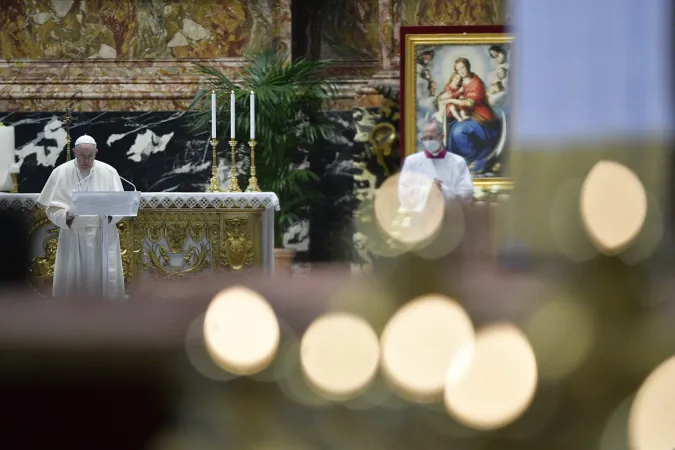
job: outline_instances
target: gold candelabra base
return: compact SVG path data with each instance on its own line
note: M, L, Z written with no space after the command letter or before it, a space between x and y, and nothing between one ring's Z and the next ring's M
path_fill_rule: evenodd
M246 192L261 192L261 190L258 184L257 177L253 176L249 178L249 183L247 187Z
M212 175L209 186L207 187L206 192L222 192L219 181L217 175L217 156L216 149L218 142L215 138L212 138L210 142L212 147Z
M12 173L11 176L13 184L13 189L12 187L11 193L18 193L18 174L14 173Z
M210 178L210 182L209 185L206 190L206 192L222 192L222 190L220 186L219 181L216 175L214 175Z
M251 159L250 176L247 187L246 192L261 192L256 175L255 158L255 150L256 142L253 138L249 141L249 145L251 149Z
M228 142L231 148L231 164L229 184L227 192L243 192L239 186L237 177L235 149L236 149L237 141L233 139Z

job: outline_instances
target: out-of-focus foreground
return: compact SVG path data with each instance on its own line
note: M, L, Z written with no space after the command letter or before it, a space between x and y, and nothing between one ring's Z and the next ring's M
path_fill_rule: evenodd
M393 149L406 124L390 97L382 134L362 132L372 144L371 167L348 179L350 201L327 197L312 211L318 216L358 199L357 220L334 227L356 228L348 245L371 259L354 270L347 263L312 267L308 272L270 276L247 270L258 256L273 252L223 227L211 240L202 223L207 207L187 219L174 212L188 206L165 203L175 227L159 213L139 227L137 246L127 246L138 266L126 300L115 302L94 298L51 299L27 286L30 225L9 209L0 208L0 397L5 414L0 422L0 447L9 449L292 450L312 449L369 450L672 450L675 446L675 300L673 212L675 177L673 154L672 0L513 1L512 18L503 2L476 0L431 1L381 0L377 2L323 2L359 12L340 15L344 24L359 15L374 17L369 34L378 49L377 75L363 53L341 88L360 86L359 103L383 96L361 78L396 86L400 23L423 25L447 21L511 25L508 51L488 45L473 60L474 66L495 64L495 87L504 87L507 68L515 94L507 157L492 165L470 201L446 201L431 179L418 179L429 194L421 211L402 211ZM207 139L170 142L174 130L151 131L146 109L162 108L156 123L164 123L186 87L184 68L218 36L240 36L238 13L193 2L207 29L165 2L138 2L137 26L114 13L84 14L87 30L107 27L127 34L98 33L92 58L82 58L78 45L89 35L71 32L79 44L64 43L63 52L81 59L53 65L76 72L77 87L58 82L54 102L87 95L81 107L94 115L115 76L102 76L118 53L136 90L122 98L138 116L99 140L108 144L109 157L145 183L155 165L166 169L148 187L200 186L211 163ZM308 55L347 39L337 32L320 42L322 9L304 1L285 1L261 15L235 5L252 16L274 15L274 37L253 40L295 48L292 37L305 38ZM48 118L43 130L24 140L11 155L23 164L21 186L37 183L24 174L47 174L69 140L59 120ZM131 49L159 34L149 17L164 17L173 37L159 54L177 52L183 62L152 69L178 86L175 92L136 82ZM153 255L155 268L198 259L184 244L189 239L203 243L199 270L145 272L146 243L176 228L181 234L177 251L168 244ZM32 4L22 9L50 37L60 11L64 22L80 23L89 2L52 2L53 15ZM435 106L435 78L447 82L441 57L425 70L433 54L421 47L419 55L408 55L409 72L430 73L423 86ZM263 236L262 202L209 218L214 228L250 213L249 230ZM6 89L18 98L4 101L6 111L37 98L33 86L22 78ZM57 230L40 239L51 243L35 272L52 280ZM326 144L330 171L358 165ZM204 262L216 242L220 251L208 258L232 259L220 273ZM44 62L26 65L18 52L11 69L22 76ZM464 56L444 41L434 47L450 61ZM229 42L213 44L211 57L219 64ZM239 52L221 70L234 74L242 66ZM355 199L352 183L372 186L362 197ZM291 26L291 3L295 20L304 15L311 27ZM26 21L0 12L18 32ZM169 144L181 149L150 164ZM271 200L264 211L271 224L275 213ZM18 130L34 118L13 118ZM353 114L363 119L369 111L360 104ZM11 40L3 27L0 51ZM355 143L338 141L347 154ZM327 248L340 247L341 232ZM262 21L248 23L260 35ZM104 104L113 109L122 103L116 99ZM350 38L356 48L368 39ZM509 178L493 183L496 172ZM340 178L325 178L323 188ZM238 31L223 32L224 22ZM444 143L453 140L446 126ZM469 72L468 58L459 67Z
M238 449L364 448L581 449L662 448L675 437L667 419L675 413L675 347L673 287L668 270L651 271L646 263L627 261L617 244L634 249L655 238L640 194L598 217L580 211L595 255L582 263L556 258L489 255L480 250L491 216L486 205L450 208L425 237L404 227L395 231L398 255L383 259L368 272L356 276L338 267L316 268L311 274L269 278L236 276L219 279L146 282L133 286L128 302L114 303L88 298L52 302L21 291L5 291L0 313L2 399L8 413L1 425L3 440L14 448L35 448L46 445L71 448ZM623 176L621 185L631 186L632 172L611 164L597 166L587 179L580 200L583 206L608 193L606 184ZM604 219L627 209L638 215L618 222ZM658 244L641 251L658 260ZM666 245L666 233L659 227L659 245Z

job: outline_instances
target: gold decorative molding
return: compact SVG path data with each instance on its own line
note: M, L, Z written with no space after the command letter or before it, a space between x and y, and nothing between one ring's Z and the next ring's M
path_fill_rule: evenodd
M237 271L242 269L245 266L251 266L255 261L255 255L254 244L250 234L248 218L225 218L222 229L222 242L220 259L221 269Z
M198 90L204 86L206 78L195 70L195 63L216 67L226 75L235 79L245 63L244 58L213 58L209 59L68 60L0 60L0 110L20 111L50 110L97 111L105 110L166 111L187 109ZM337 99L327 108L334 109L350 109L354 106L359 90L373 83L372 77L379 71L379 63L375 61L336 61L326 69L336 85Z
M225 209L172 209L142 209L136 218L129 221L131 229L131 249L129 269L125 268L125 273L130 278L149 276L153 278L168 278L202 276L223 271L234 272L262 264L262 209L229 210Z

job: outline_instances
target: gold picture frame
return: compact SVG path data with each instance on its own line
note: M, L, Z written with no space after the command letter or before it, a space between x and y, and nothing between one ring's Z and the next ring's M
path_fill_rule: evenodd
M512 94L508 76L510 68L510 51L515 37L505 32L504 27L401 27L401 79L403 123L402 130L403 158L419 150L419 124L423 119L433 117L443 124L445 142L447 149L464 157L471 171L476 188L497 190L513 188L513 180L507 175L513 173L513 156L510 150ZM479 103L480 108L459 111L448 103L451 98L463 99L463 86L456 88L457 83L466 84L468 96L484 93L486 101ZM457 61L462 58L468 62L470 77L460 78L457 82L457 69L466 73ZM463 145L465 150L456 151Z

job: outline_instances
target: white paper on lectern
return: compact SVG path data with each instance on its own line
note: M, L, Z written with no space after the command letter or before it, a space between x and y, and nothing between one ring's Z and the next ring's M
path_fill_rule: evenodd
M84 192L74 191L72 197L70 211L71 214L77 216L118 216L133 217L137 216L140 203L141 192L137 191L130 192L122 191L109 191Z
M0 126L0 191L10 192L13 188L13 182L10 174L12 174L11 167L15 162L15 132L14 127L8 126Z

